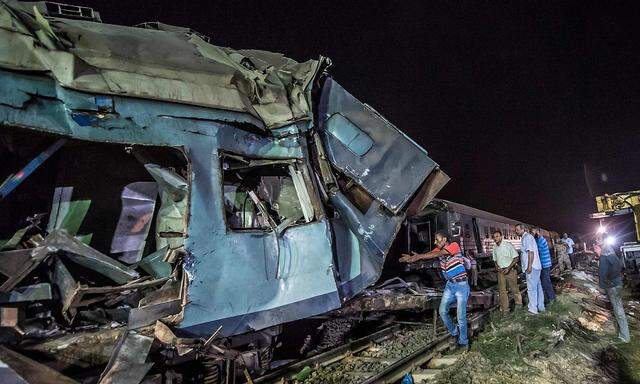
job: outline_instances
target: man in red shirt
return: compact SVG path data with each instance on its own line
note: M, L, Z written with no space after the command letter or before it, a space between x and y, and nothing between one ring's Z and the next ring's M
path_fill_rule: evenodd
M468 348L468 344L466 310L467 302L470 291L463 259L460 246L457 242L450 242L448 234L440 231L435 234L435 243L436 247L428 253L409 255L403 254L399 261L404 262L415 262L419 260L423 260L439 258L439 264L446 282L439 309L439 312L443 322L452 336L458 337L458 345L462 348ZM456 304L457 314L457 329L449 314L449 307L455 300Z

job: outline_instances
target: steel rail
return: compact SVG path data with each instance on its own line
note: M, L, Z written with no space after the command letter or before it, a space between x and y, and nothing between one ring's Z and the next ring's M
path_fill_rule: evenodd
M264 383L272 383L284 377L290 378L296 374L306 366L312 367L329 365L346 357L364 350L370 346L375 342L379 342L393 336L394 333L402 328L397 324L386 327L371 334L310 357L302 360L297 361L279 368L276 370L253 380L255 384Z

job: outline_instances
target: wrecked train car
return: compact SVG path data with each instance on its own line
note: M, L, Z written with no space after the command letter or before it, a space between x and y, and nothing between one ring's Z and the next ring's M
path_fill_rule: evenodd
M512 244L519 252L521 247L521 239L515 234L514 226L521 222L513 219L455 202L439 199L433 199L422 211L415 215L407 218L403 231L405 241L402 245L405 252L425 252L432 249L435 232L442 230L447 231L461 245L462 251L471 261L479 273L491 282L495 282L494 264L492 258L492 252L495 245L492 235L497 230L501 232L504 240ZM430 272L422 277L432 285L441 282L438 260L427 260L402 266L408 271L426 271ZM553 250L552 244L559 234L541 228L541 233Z
M27 301L61 300L60 315L47 312L44 316L60 317L67 327L109 310L108 319L135 329L169 316L183 334L195 336L233 336L333 310L378 279L389 248L407 214L419 212L449 179L422 149L369 106L348 93L326 72L331 62L325 57L300 63L276 53L218 47L193 30L151 22L134 27L104 24L92 9L41 2L26 3L2 0L0 9L0 139L3 183L0 188L3 219L0 229L1 255L6 261L0 269L0 292L11 300L28 291ZM30 313L16 313L15 325L25 324Z

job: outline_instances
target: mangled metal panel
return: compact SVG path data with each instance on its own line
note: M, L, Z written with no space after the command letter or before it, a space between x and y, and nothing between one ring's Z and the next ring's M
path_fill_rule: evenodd
M0 292L6 292L10 291L35 268L46 259L47 254L42 252L38 252L31 249L22 249L20 250L6 251L0 253L0 260L3 260L0 264Z
M405 210L426 205L448 180L424 150L366 104L361 103L330 78L325 78L318 110L322 144L317 142L323 179L332 179L330 167L322 164L323 157L349 181L346 185L329 192L329 202L341 215L333 221L340 280L340 293L343 300L349 299L366 287L374 283L380 276L386 255L405 217ZM339 184L334 178L330 183Z
M398 214L437 165L424 150L369 106L360 102L331 78L327 78L324 84L318 109L320 127L329 161L338 169L362 187L392 213Z
M125 330L122 335L112 354L112 356L99 381L99 384L140 383L154 363L146 363L147 356L151 347L153 341L152 337L145 336L133 331L129 331Z
M2 345L0 345L0 361L7 365L24 380L28 383L48 383L71 384L77 384L77 382L62 374L48 367ZM9 383L19 383L19 381L1 381ZM0 371L3 374L7 372Z
M11 92L0 92L0 121L3 126L24 127L80 140L125 144L179 147L190 160L187 175L147 163L161 193L160 221L167 219L165 228L156 228L158 249L169 248L167 256L184 253L184 269L189 282L187 295L180 301L185 313L180 327L185 331L205 336L222 326L220 335L234 335L330 311L377 279L389 248L413 196L425 196L417 205L424 204L437 189L426 178L435 166L422 151L377 114L326 80L319 122L312 121L310 96L312 80L320 73L322 62L296 63L280 55L256 51L235 51L208 45L188 32L146 30L68 20L44 19L12 2L2 1L0 11L0 87ZM280 160L296 166L290 170L293 186L285 195L300 201L303 224L287 222L250 231L235 231L225 223L223 172L219 159L221 151L264 161ZM313 124L320 123L322 141L330 161L323 170L346 176L363 191L320 191L311 167L306 131L317 128ZM164 258L156 255L137 264L158 278L171 274ZM387 174L391 171L397 175L400 167L409 166L415 183L392 183ZM133 282L134 274L114 263L107 270L121 282ZM91 251L77 244L76 249L61 249L65 262ZM84 257L84 263L104 272L101 256ZM338 214L335 218L326 217L320 194ZM357 194L368 204L365 210L352 201ZM415 154L415 165L399 152ZM150 47L132 52L128 46ZM39 72L11 72L31 68ZM255 134L267 126L272 131ZM425 166L423 178L417 168Z
M119 253L119 259L130 264L140 261L144 249L154 213L157 193L157 184L153 182L137 182L129 184L125 187L121 195L122 201L122 209L111 245L111 253Z
M18 287L9 292L0 292L0 304L9 303L31 302L45 300L51 300L52 296L51 285L48 283L40 283L26 286Z
M59 251L64 251L67 258L73 262L95 271L109 278L115 282L120 284L124 284L140 276L136 271L124 265L112 258L101 253L77 239L72 237L65 232L60 230L56 230L47 237L42 247L37 248L33 253L40 254L48 254Z
M59 83L68 88L81 91L155 99L248 113L261 120L264 127L279 127L298 120L311 120L309 85L322 63L315 60L298 63L279 54L257 51L238 51L209 44L196 35L182 31L153 30L65 19L53 19L50 23L29 5L10 0L0 2L0 65L6 68L33 71L49 71Z
M188 185L186 180L172 171L163 168L154 164L145 164L145 167L157 182L158 188L161 198L161 205L156 222L156 249L167 247L174 249L183 245L185 234L186 236L186 219L188 199Z

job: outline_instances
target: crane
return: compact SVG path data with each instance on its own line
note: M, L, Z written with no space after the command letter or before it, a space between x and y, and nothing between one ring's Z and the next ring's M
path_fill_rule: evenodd
M603 220L608 217L618 216L632 214L634 219L636 234L636 242L626 242L620 247L628 273L640 273L640 190L633 191L623 192L602 195L595 198L597 212L592 214L591 218Z

